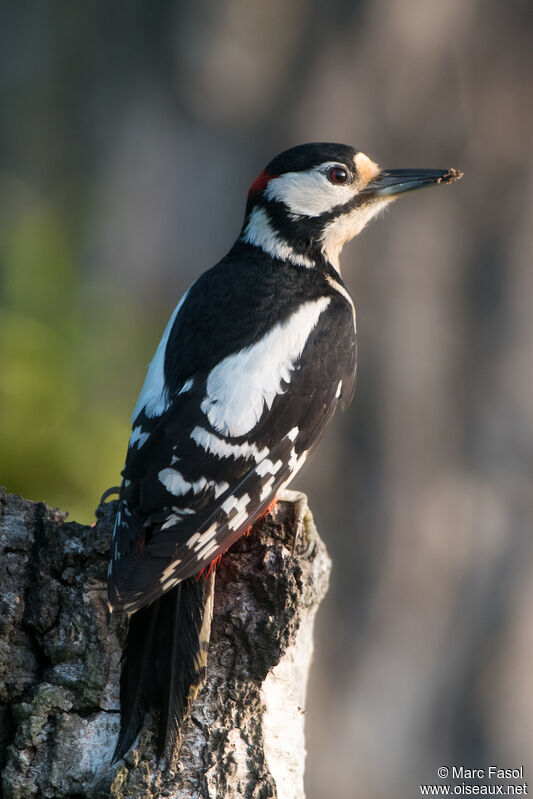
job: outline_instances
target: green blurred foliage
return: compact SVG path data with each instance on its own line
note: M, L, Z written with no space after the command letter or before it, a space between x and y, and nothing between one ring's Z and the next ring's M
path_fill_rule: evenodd
M0 459L0 480L10 491L68 509L72 519L90 523L98 497L107 487L118 484L129 431L129 412L124 397L134 398L141 342L147 338L145 326L129 322L135 317L134 301L127 295L112 296L109 285L103 297L97 283L83 278L77 258L79 230L75 228L75 203L66 203L63 197L37 197L22 186L4 178L1 192L10 196L11 212L4 219L1 233L0 336L0 439L2 443ZM126 381L126 391L122 391L121 375Z

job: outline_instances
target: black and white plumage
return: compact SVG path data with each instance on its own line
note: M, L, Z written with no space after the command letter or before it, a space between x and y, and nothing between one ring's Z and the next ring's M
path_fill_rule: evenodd
M132 744L141 727L147 709L161 711L160 753L170 751L193 686L202 680L210 588L196 577L260 517L296 474L320 438L337 406L347 407L353 393L356 368L355 310L340 276L338 257L343 244L399 193L419 186L454 179L456 173L439 171L382 172L367 156L343 144L309 144L294 148L275 158L251 186L242 233L228 254L194 283L173 312L153 360L135 408L111 550L108 587L110 607L123 607L131 615L121 682L121 731L114 758L121 756Z

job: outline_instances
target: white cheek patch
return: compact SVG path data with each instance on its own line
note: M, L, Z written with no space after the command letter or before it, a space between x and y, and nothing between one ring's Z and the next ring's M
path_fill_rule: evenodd
M188 295L188 290L175 309L169 321L149 367L148 372L133 412L131 419L132 423L143 409L147 417L151 418L162 415L167 409L170 403L164 377L164 365L166 349L169 337L176 318Z
M290 382L290 374L300 356L311 333L315 327L321 314L330 303L330 298L323 297L316 301L305 303L286 321L277 325L256 344L224 359L207 375L206 396L201 404L201 409L207 416L213 428L224 434L237 437L246 434L258 423L266 406L269 410L276 396L282 392L281 381Z
M357 189L353 184L345 185L334 185L327 177L325 172L329 168L337 165L335 161L310 170L299 172L289 172L270 180L264 192L266 197L271 200L284 203L291 213L300 216L316 217L350 201L355 196Z

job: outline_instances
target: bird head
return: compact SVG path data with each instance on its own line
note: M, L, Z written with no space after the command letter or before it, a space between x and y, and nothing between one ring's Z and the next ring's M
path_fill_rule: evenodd
M371 219L401 194L431 185L450 182L462 178L462 173L456 170L401 169L383 170L365 154L348 145L329 143L311 143L293 147L274 158L256 179L250 187L241 239L261 247L275 257L311 267L323 258L338 270L340 253L344 244L358 234Z

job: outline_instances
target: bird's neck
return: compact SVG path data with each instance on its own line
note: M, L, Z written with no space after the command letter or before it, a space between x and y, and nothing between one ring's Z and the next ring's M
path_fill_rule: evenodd
M324 254L319 230L314 230L307 219L299 224L297 220L274 214L262 206L255 206L247 214L238 241L257 247L273 258L297 266L327 271L331 268L338 272L338 265L330 264Z

